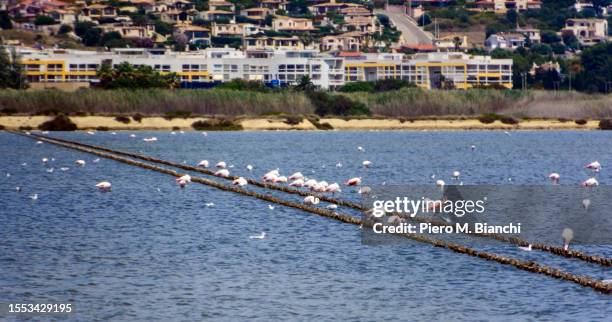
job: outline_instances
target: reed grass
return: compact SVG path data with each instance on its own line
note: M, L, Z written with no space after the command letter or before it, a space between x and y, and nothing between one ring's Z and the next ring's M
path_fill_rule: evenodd
M310 115L315 110L308 97L304 93L288 90L267 93L221 89L199 90L162 90L158 89L142 90L102 90L89 89L73 92L63 92L55 90L0 90L0 110L8 110L27 115L54 112L61 112L74 115L94 114L99 115L125 115L130 116L139 113L144 116L172 114L174 112L189 112L193 115L253 116L270 115ZM338 93L365 104L375 117L389 117L413 119L420 118L463 117L475 117L489 113L512 116L518 118L581 119L597 119L612 118L612 95L592 94L573 92L519 91L513 90L501 91L497 90L441 91L428 91L416 88L405 88L400 90L378 93L357 92L348 94Z

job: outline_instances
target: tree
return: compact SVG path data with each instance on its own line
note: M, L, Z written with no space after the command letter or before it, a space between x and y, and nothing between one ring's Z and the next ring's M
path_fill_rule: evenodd
M551 30L546 30L541 32L541 39L543 43L551 44L553 43L557 43L561 41L561 39L557 34L557 33Z
M0 28L3 29L12 29L12 22L10 17L7 12L8 11L1 11L0 14Z
M107 89L124 88L132 89L145 88L176 88L179 84L179 80L175 73L171 73L163 75L156 71L155 71L149 66L144 65L137 68L126 62L124 62L113 68L108 64L103 64L97 74L100 80L100 86Z
M298 83L295 87L296 90L305 91L311 91L315 89L315 86L311 79L308 75L303 75L300 79Z
M612 43L606 43L602 44L598 44L583 51L581 58L582 71L577 75L575 84L577 89L585 91L595 91L606 92L611 90L612 78Z
M9 52L4 48L0 48L0 88L24 89L28 87L26 79L21 65L18 57L15 51Z
M63 24L64 25L61 25L58 31L58 34L62 35L71 32L73 30L71 26Z
M100 45L102 38L102 33L101 29L97 28L89 28L85 33L83 37L82 36L84 45L89 46L96 46Z
M43 15L39 15L35 17L34 24L38 26L43 25L53 25L57 23L53 18L48 16Z
M173 29L173 25L168 23L166 23L160 20L157 20L155 23L155 31L160 34L163 35L167 35L171 34Z

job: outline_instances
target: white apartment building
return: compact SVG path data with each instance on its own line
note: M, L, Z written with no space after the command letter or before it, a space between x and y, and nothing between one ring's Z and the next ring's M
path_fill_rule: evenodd
M147 65L162 73L176 73L184 83L201 82L227 82L234 79L252 80L275 84L295 84L303 76L309 76L317 87L324 89L333 89L353 81L373 81L383 79L403 79L414 83L420 87L428 89L439 88L442 81L452 82L455 88L462 89L485 85L499 85L512 89L512 59L493 59L488 56L473 56L462 53L434 53L416 54L410 57L396 53L367 54L354 52L335 56L321 53L316 49L293 50L271 50L267 49L244 51L228 48L212 48L191 52L174 52L163 49L141 49L137 48L117 49L107 52L68 50L37 50L25 48L17 48L29 82L97 82L97 70L104 64L113 66L125 62L136 66Z

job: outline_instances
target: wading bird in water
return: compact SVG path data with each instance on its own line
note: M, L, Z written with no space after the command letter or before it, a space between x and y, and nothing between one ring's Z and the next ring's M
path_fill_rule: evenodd
M103 192L107 192L111 191L111 186L112 186L110 182L104 181L103 182L99 182L99 183L95 185L99 190Z
M586 165L585 168L593 170L595 172L599 172L601 169L601 165L597 160Z
M266 237L266 233L264 232L262 232L258 235L253 235L248 238L252 239L264 239Z
M359 177L354 177L356 178L352 178L348 180L347 180L345 184L349 186L356 186L361 184L361 178Z
M549 175L549 179L551 180L552 184L556 184L555 185L559 183L560 175L558 173L554 172Z
M594 178L592 177L582 182L581 186L586 187L595 187L599 185L599 183L596 178Z
M319 203L320 202L319 198L312 196L308 196L303 199L304 204L312 205L315 205Z

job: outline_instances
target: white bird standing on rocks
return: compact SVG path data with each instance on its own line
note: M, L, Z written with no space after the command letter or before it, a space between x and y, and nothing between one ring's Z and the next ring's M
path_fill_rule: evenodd
M230 174L228 169L220 169L214 173L215 176L222 177L226 178L229 177L229 173Z
M227 166L226 162L222 161L221 161L217 163L216 166L218 168L226 168Z
M184 175L176 179L176 181L178 181L182 180L188 183L191 183L191 176L187 174L185 175Z
M99 183L95 185L99 190L103 192L107 192L111 191L111 186L112 186L110 182L104 181L103 182L99 182Z
M304 179L304 177L302 173L300 172L296 172L294 173L290 176L288 178L289 180L293 180Z
M208 160L201 160L198 164L199 167L203 167L206 168L210 165L209 164Z
M341 190L340 187L338 183L333 183L326 187L325 191L328 192L334 193L338 193L342 191Z
M302 179L297 179L295 180L289 184L289 186L300 187L304 186L304 180Z
M240 177L232 181L233 185L243 186L245 186L249 183L248 182L244 177Z
M532 249L532 244L530 244L526 247L522 246L517 247L521 250L526 251L531 251Z

